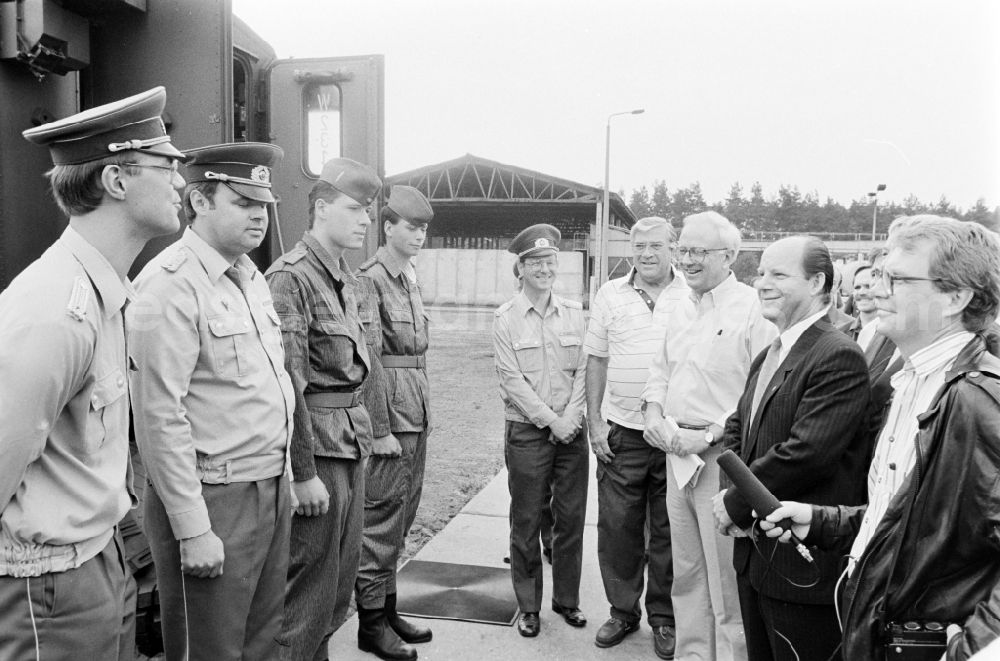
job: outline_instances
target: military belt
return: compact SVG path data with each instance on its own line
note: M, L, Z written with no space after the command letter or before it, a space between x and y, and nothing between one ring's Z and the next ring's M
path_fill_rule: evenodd
M401 355L381 355L381 362L384 368L426 368L426 359L424 355L417 356Z
M305 398L307 405L312 407L329 408L349 408L360 405L361 400L361 396L359 391L351 391L347 392L326 392L306 393Z

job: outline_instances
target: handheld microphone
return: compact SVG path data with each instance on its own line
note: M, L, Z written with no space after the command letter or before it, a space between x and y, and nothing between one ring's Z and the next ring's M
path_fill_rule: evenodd
M757 513L760 518L764 518L780 507L780 502L759 480L732 450L727 450L718 457L718 465L723 470L747 501ZM813 558L803 543L791 532L793 523L791 519L785 519L775 524L785 530L789 531L799 553L809 562L813 562Z

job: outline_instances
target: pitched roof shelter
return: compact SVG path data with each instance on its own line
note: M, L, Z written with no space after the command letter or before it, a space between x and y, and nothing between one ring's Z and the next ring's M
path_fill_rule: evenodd
M561 230L563 241L562 250L590 250L592 242L591 229L599 219L600 206L603 199L603 189L531 170L467 154L456 159L419 168L387 177L387 184L405 184L417 188L429 198L434 209L427 248L466 248L505 249L513 237L524 228L536 223L550 223ZM637 219L617 193L610 195L610 226L628 230Z

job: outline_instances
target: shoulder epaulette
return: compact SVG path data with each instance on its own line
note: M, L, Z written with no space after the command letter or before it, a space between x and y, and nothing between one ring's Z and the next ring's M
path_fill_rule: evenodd
M378 262L375 255L364 262L359 266L358 271L364 271L370 268Z
M507 301L499 306L494 312L495 316L499 317L500 316L510 309L512 305L512 301Z
M298 246L281 256L279 260L289 264L294 264L296 263L306 256L307 252L306 248L302 246Z
M85 320L91 289L88 282L88 279L82 276L76 276L67 305L67 312L69 316L81 322Z
M583 308L582 303L574 300L562 299L562 303L568 308L582 310Z
M174 274L187 259L187 252L178 247L173 254L167 256L161 264L161 267L165 270Z

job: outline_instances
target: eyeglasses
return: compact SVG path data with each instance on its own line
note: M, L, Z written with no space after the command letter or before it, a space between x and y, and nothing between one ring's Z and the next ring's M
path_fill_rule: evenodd
M889 295L893 294L896 283L906 283L924 281L929 282L942 283L946 281L940 278L919 277L913 276L898 276L890 274L889 272L876 269L872 269L871 273L873 277L873 281L881 281L881 283Z
M526 260L522 262L524 268L531 272L539 272L544 266L551 270L556 267L557 263L556 259L544 259L542 260Z
M143 168L149 168L163 170L169 172L171 177L176 174L180 174L176 163L170 166L152 164L148 164L129 162L127 162L122 165Z
M674 251L678 259L688 257L692 263L698 264L703 263L709 253L714 252L723 252L729 250L726 248L721 248L711 249L695 247L675 246Z

